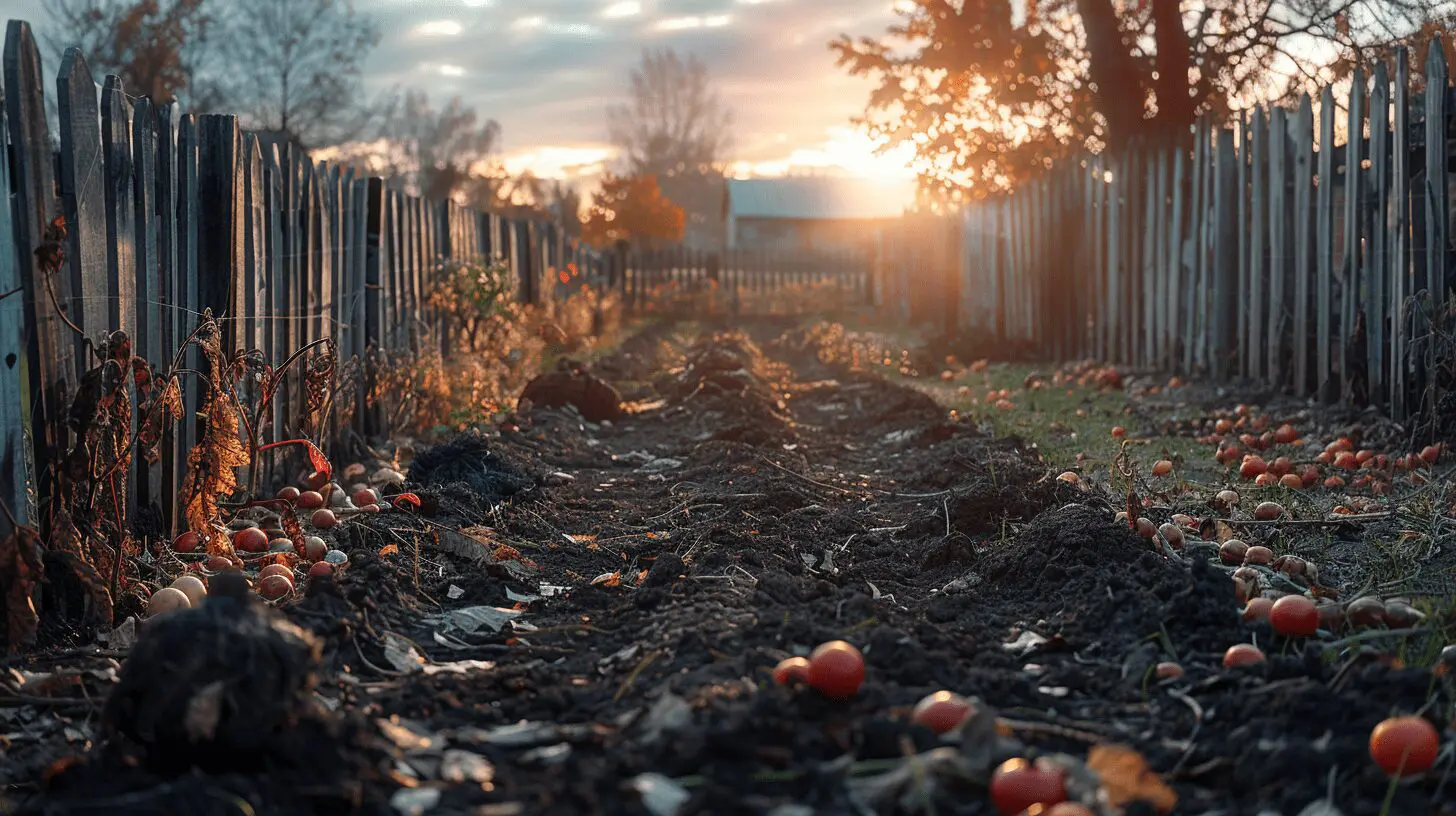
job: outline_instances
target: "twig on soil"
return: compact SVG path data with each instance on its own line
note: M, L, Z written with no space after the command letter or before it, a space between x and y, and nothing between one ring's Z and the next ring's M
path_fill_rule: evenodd
M1394 511L1381 511L1381 512L1341 516L1337 518L1311 519L1278 519L1266 520L1244 519L1229 519L1223 520L1230 525L1255 526L1336 526L1351 522L1359 522L1381 520L1390 518L1395 515Z
M1166 690L1170 696L1182 702L1191 709L1195 717L1195 721L1192 731L1184 741L1186 745L1182 754L1168 774L1176 774L1180 771L1191 756L1196 746L1196 740L1200 733L1205 716L1204 709L1195 699L1175 689Z
M1095 744L1105 741L1105 737L1092 732L1051 723L1043 723L1021 720L1017 720L1001 717L997 721L1012 731L1071 739Z
M395 670L382 668L373 663L365 656L359 643L357 637L351 639L353 644L360 659L367 667L380 674L386 676L403 676L405 672L400 672Z
M63 697L49 697L14 692L0 696L0 708L13 706L26 705L41 707L61 708L66 707L83 707L100 708L98 700L87 698Z
M1433 627L1412 627L1414 628L1400 629L1375 630L1359 633L1324 645L1324 651L1335 651L1355 643L1392 637L1402 637L1428 633L1437 630Z
M621 700L629 690L641 673L659 656L660 652L653 651L644 656L634 668L633 670L623 682L614 696L613 701L617 702Z

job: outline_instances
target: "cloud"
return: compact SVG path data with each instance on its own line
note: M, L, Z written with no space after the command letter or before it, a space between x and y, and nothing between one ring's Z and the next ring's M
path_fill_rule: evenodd
M438 106L457 94L482 115L501 122L507 152L529 155L551 146L574 149L606 143L605 112L608 105L624 99L630 73L644 48L672 47L703 59L735 115L735 159L764 167L837 143L829 128L842 127L863 108L870 86L835 67L826 43L840 33L873 36L895 20L888 0L467 0L355 0L356 8L377 18L383 38L364 66L366 84L372 93L413 86L429 91ZM49 22L38 0L9 0L8 15L26 18L42 28Z

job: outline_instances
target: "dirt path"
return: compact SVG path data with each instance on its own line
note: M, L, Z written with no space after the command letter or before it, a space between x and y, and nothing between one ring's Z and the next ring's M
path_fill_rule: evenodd
M406 523L388 515L340 529L351 561L337 583L321 582L286 613L322 640L320 695L336 713L312 713L258 755L178 779L103 757L60 774L48 802L89 801L97 811L235 813L242 798L259 814L371 811L466 814L724 813L995 813L983 780L904 758L940 744L907 713L924 694L949 688L994 706L1011 738L1034 750L1083 757L1097 742L1135 747L1178 791L1178 813L1297 813L1325 794L1333 771L1335 800L1346 814L1380 814L1389 785L1366 755L1370 727L1393 712L1412 713L1430 701L1449 717L1452 690L1423 669L1395 670L1284 641L1262 624L1242 624L1227 575L1198 558L1167 560L1111 520L1111 506L1053 478L1013 440L987 439L918 390L821 362L817 342L790 326L759 324L743 335L656 325L595 367L639 404L617 423L588 424L569 411L538 410L501 438L421 455L407 485L425 505ZM858 645L869 663L865 687L847 704L772 685L768 671L781 659L838 637ZM1431 779L1395 788L1388 814L1426 814L1456 807L1456 787ZM483 498L511 480L482 475L512 465L545 484L493 509ZM1271 655L1267 665L1225 672L1219 663L1226 647L1253 638ZM1149 670L1167 659L1183 665L1182 678L1157 682ZM1015 756L1002 741L982 763Z

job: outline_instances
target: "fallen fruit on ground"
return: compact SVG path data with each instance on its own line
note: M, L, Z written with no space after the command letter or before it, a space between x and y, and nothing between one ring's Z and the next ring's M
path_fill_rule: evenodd
M1244 559L1243 563L1251 565L1262 566L1271 564L1274 559L1274 554L1269 548L1261 545L1254 545L1248 547L1245 551Z
M991 779L990 792L995 807L1004 816L1016 816L1034 805L1050 805L1064 802L1067 797L1064 773L1058 769L1034 765L1023 758L1015 758L1006 761L996 769Z
M251 527L240 530L233 535L232 542L235 549L240 551L254 553L266 552L268 548L268 538L264 531L256 527Z
M1262 458L1256 455L1250 454L1243 459L1240 468L1240 475L1246 479L1254 479L1266 473L1267 471L1267 465Z
M311 565L308 570L307 575L310 578L315 578L323 576L332 576L334 572L334 566L322 560Z
M304 538L304 556L307 560L317 562L323 560L328 551L328 545L321 537L309 535Z
M1433 725L1421 716L1401 716L1383 720L1371 732L1369 744L1370 755L1377 765L1389 776L1402 776L1422 773L1431 768L1439 752L1439 734Z
M314 490L309 490L301 493L298 497L296 503L300 509L316 509L324 506L324 498L322 494Z
M795 656L781 660L774 668L772 674L774 682L780 685L788 685L808 682L809 659L803 657Z
M862 655L856 647L844 641L837 640L822 644L814 649L809 658L807 677L808 684L830 699L847 699L857 693L865 678L865 663Z
M1250 644L1237 644L1228 648L1222 661L1225 667L1230 667L1252 665L1264 662L1266 658L1261 650Z
M180 589L173 587L166 587L159 590L152 595L147 606L147 618L154 618L172 611L190 608L191 604L186 594Z
M1120 426L1116 426L1111 429L1111 437L1114 439L1125 439L1127 434L1126 429Z
M301 491L297 487L289 485L282 488L276 493L277 498L292 502L296 502L301 496Z
M293 582L287 577L282 575L274 574L261 579L258 583L258 593L267 600L278 600L290 594L293 590Z
M1185 536L1182 529L1177 525L1170 522L1164 524L1159 527L1159 531L1172 547L1179 549L1183 548L1185 541Z
M1157 679L1175 679L1184 675L1184 670L1180 664L1173 662L1165 662L1158 663L1155 667L1155 675Z
M1285 513L1285 508L1277 502L1261 502L1256 508L1254 513L1256 520L1265 521L1271 521L1281 518Z
M912 712L912 721L925 726L938 734L944 734L958 727L972 709L972 705L968 699L951 691L942 690L927 696L917 703Z
M260 570L259 577L260 581L272 575L282 575L292 580L293 570L289 567L282 564L275 563L266 565Z
M194 575L183 575L173 581L171 587L182 592L187 596L190 606L195 607L201 604L207 593L206 587L202 580Z
M1381 625L1385 623L1385 605L1380 599L1370 596L1365 596L1351 601L1345 608L1345 617L1351 625L1363 628Z
M172 544L172 548L175 552L182 553L191 553L196 551L201 543L201 538L197 532L188 531L181 534L175 538Z
M1161 477L1169 475L1173 472L1174 467L1172 461L1164 459L1156 462L1153 466L1152 471L1152 475L1156 477Z
M1078 474L1072 471L1065 471L1058 476L1058 481L1075 485L1080 483L1080 478Z
M1242 613L1242 620L1247 621L1266 621L1270 620L1272 609L1275 601L1262 597L1255 597L1248 601Z
M314 527L322 529L326 529L334 526L339 522L333 510L326 508L321 508L314 511L310 519Z
M1280 634L1290 637L1308 637L1314 635L1319 627L1319 615L1315 602L1309 598L1301 595L1289 595L1279 599L1273 603L1268 616L1271 626Z
M1241 540L1235 539L1229 539L1220 545L1219 553L1220 559L1223 563L1233 566L1244 564L1249 546Z

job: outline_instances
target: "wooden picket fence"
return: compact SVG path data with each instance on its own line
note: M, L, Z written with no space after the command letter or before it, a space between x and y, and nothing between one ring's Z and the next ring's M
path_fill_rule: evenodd
M961 213L958 327L1065 359L1088 356L1130 365L1255 382L1295 395L1378 405L1400 419L1429 406L1428 379L1438 353L1436 318L1445 312L1451 280L1448 179L1450 98L1445 50L1433 44L1424 67L1424 90L1415 91L1406 55L1354 75L1343 115L1348 140L1336 144L1336 92L1325 87L1317 107L1307 94L1293 110L1260 108L1227 128L1201 123L1186 142L1146 145L1118 156L1086 156Z
M740 249L714 253L675 247L651 251L635 251L624 254L618 266L626 271L620 284L624 305L635 312L718 313L744 315L782 315L839 310L869 303L875 260L863 252L851 249Z
M0 141L10 160L0 160L0 186L11 204L0 209L0 493L19 523L40 524L47 474L70 442L65 417L83 375L97 363L83 341L121 328L130 336L135 353L165 372L207 309L220 320L225 354L256 350L273 366L300 349L332 341L337 350L335 404L353 404L351 427L334 429L339 436L379 434L388 401L367 400L371 358L414 354L443 341L442 318L430 305L431 274L446 260L509 263L521 301L547 308L584 283L602 287L615 277L613 259L585 250L549 222L514 220L404 194L380 178L364 177L242 131L234 115L194 115L127 96L118 79L109 76L99 89L80 51L67 51L55 81L59 113L59 150L48 129L45 99L47 77L29 24L11 20L6 31ZM173 520L187 453L197 442L199 392L183 383L184 419L170 436L158 466L136 465L131 478L132 510ZM296 375L273 405L271 438L299 432L304 382ZM34 256L55 218L65 217L64 268L47 282ZM196 348L184 354L184 369L200 366Z

